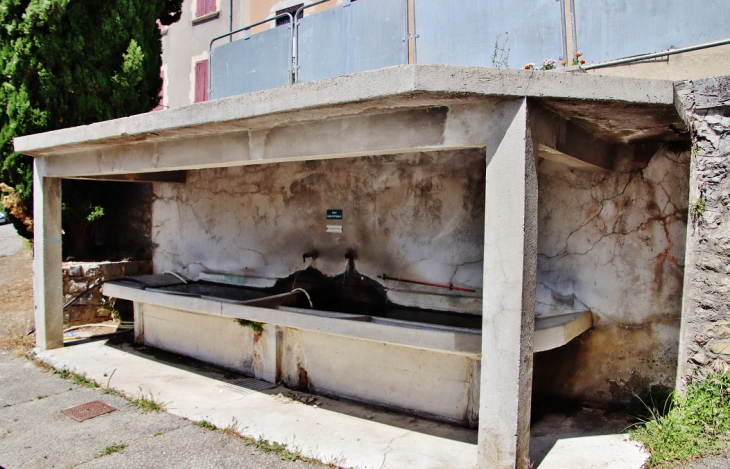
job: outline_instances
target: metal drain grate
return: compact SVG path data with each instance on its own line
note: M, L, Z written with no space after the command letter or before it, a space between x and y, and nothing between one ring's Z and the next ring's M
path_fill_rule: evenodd
M242 394L248 394L259 391L275 388L276 384L269 383L264 381L251 378L243 378L223 385L226 388Z
M79 422L93 418L103 414L109 413L117 409L101 401L98 400L63 410L61 412Z

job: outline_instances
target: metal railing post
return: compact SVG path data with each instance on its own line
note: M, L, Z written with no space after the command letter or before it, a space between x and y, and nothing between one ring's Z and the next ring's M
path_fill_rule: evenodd
M210 99L212 91L212 50L214 42L227 37L231 37L235 34L245 31L247 34L244 39L248 39L250 36L250 30L255 27L284 17L289 17L291 25L293 23L293 19L291 13L284 13L277 15L258 22L213 38L210 42L209 46L208 65L208 99ZM293 56L293 45L290 45L290 56Z
M294 79L294 83L298 83L299 79L299 16L304 10L317 5L327 2L332 0L321 0L305 5L301 7L295 12L294 19L294 38L293 53Z

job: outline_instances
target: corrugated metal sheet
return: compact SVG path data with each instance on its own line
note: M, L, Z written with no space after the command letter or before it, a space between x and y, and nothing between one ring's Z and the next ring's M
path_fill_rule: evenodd
M248 39L240 39L215 47L211 52L211 99L215 99L288 85L292 83L292 50L293 38L291 25L285 25L261 32L252 36Z
M500 45L507 38L506 46L509 50L508 68L521 68L532 62L539 66L544 59L551 58L559 60L562 53L561 14L561 0L416 0L417 63L492 67L495 50L495 43L499 37Z
M299 20L298 46L299 62L299 82L305 82L408 63L406 32L406 10L403 0L359 0L346 6L337 7Z
M574 0L578 41L578 46L588 63L597 62L627 57L700 43L730 37L730 0L711 1L648 0Z

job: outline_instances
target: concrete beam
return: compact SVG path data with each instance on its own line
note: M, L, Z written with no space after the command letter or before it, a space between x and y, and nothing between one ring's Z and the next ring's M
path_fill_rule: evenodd
M375 115L352 116L256 131L229 132L221 135L192 135L184 139L106 147L74 154L64 154L48 157L48 174L58 177L81 177L210 168L293 161L448 150L485 147L488 141L503 133L501 122L512 101L496 101L490 100L469 104L404 110ZM485 131L472 126L472 122L490 122L495 123Z
M576 169L595 171L612 171L615 163L614 152L614 145L600 138L581 127L537 105L531 105L530 112L530 125L533 138L539 145L539 157L565 164Z
M84 177L78 179L118 182L134 182L147 183L152 182L175 183L185 183L187 179L187 171L170 171L158 172L138 173L116 174L112 175L92 176Z
M61 221L61 179L45 177L45 159L35 159L34 164L34 257L33 261L34 279L34 292L36 339L36 346L42 350L63 347L63 323L62 254Z
M534 325L537 252L537 177L526 100L522 100L517 106L517 112L498 146L488 147L486 181L482 350L478 449L479 467L500 468L527 467L529 460L529 435L533 361Z

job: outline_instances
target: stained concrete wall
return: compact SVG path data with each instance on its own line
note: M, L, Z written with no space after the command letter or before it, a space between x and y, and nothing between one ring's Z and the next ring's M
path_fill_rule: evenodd
M720 77L677 83L677 103L691 129L692 139L692 152L690 190L690 217L691 227L688 231L683 311L677 386L681 388L689 381L704 377L710 372L730 369L730 76Z
M547 313L555 310L587 307L593 312L594 328L561 349L535 354L535 392L613 403L629 399L632 392L640 393L652 384L672 387L675 376L681 306L686 225L689 152L661 147L643 161L626 158L620 161L616 172L592 172L576 170L551 161L541 160L539 166L538 310Z
M310 263L327 275L337 275L345 270L345 252L351 248L357 250L356 269L372 278L385 273L391 276L478 289L482 282L485 156L483 149L302 162L190 171L185 185L156 185L153 212L154 271L177 270L194 277L203 271L262 277L273 280L287 276L310 265L302 262L302 253L317 249L319 257ZM343 220L326 220L326 209L343 209ZM342 225L342 234L326 233L327 224Z
M148 304L135 303L137 342L195 358L271 382L282 382L290 388L338 396L464 424L475 424L478 412L479 380L479 362L466 356L418 349L306 331L266 324L262 333L258 333L230 318L215 317Z

